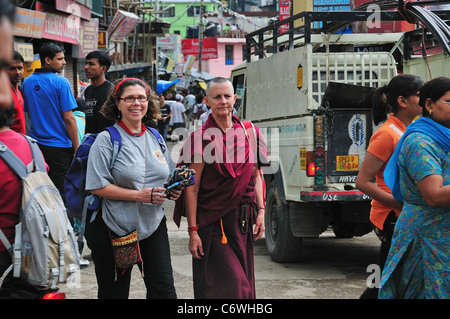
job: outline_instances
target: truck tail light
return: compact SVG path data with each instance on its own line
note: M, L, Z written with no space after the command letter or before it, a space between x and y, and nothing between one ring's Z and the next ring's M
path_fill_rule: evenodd
M315 175L315 168L314 157L314 153L313 151L310 151L306 152L306 172L307 176L311 177Z

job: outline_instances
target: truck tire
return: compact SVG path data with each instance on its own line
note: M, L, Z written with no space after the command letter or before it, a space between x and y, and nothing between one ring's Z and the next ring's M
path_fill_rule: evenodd
M302 242L302 238L294 237L291 230L289 216L289 205L281 201L279 197L275 182L274 180L269 186L266 202L265 227L265 239L268 252L273 261L281 263L293 261L299 257Z

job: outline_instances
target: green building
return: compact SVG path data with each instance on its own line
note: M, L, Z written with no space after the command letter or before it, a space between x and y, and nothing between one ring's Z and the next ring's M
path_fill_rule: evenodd
M171 24L170 30L170 34L179 34L182 38L186 38L188 27L198 27L200 21L201 1L199 0L168 0L159 2L159 12L164 12L159 14L159 18ZM204 13L211 13L218 10L219 5L219 1L215 0L203 0L203 9Z

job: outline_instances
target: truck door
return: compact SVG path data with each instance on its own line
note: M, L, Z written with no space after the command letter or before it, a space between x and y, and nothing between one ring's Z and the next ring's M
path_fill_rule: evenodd
M327 175L329 183L354 183L365 156L367 147L373 131L371 107L374 88L340 83L330 82L327 87L326 92L322 101L322 108L325 113L327 132L326 131L327 151Z
M245 117L245 68L236 69L238 70L233 70L231 77L231 79L235 92L237 96L234 107L237 114L240 114L242 119L246 118Z

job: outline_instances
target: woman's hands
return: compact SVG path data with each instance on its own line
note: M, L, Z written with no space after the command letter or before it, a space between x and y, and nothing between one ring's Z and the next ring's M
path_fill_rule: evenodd
M136 201L137 201L154 204L158 205L159 204L163 204L164 202L167 198L166 192L166 188L160 187L155 187L153 188L145 188L139 191L137 197ZM173 200L177 200L181 194L183 190L170 190L169 195L169 199Z
M177 190L172 189L171 191L170 189L169 195L169 199L172 200L176 201L181 195L183 189Z

